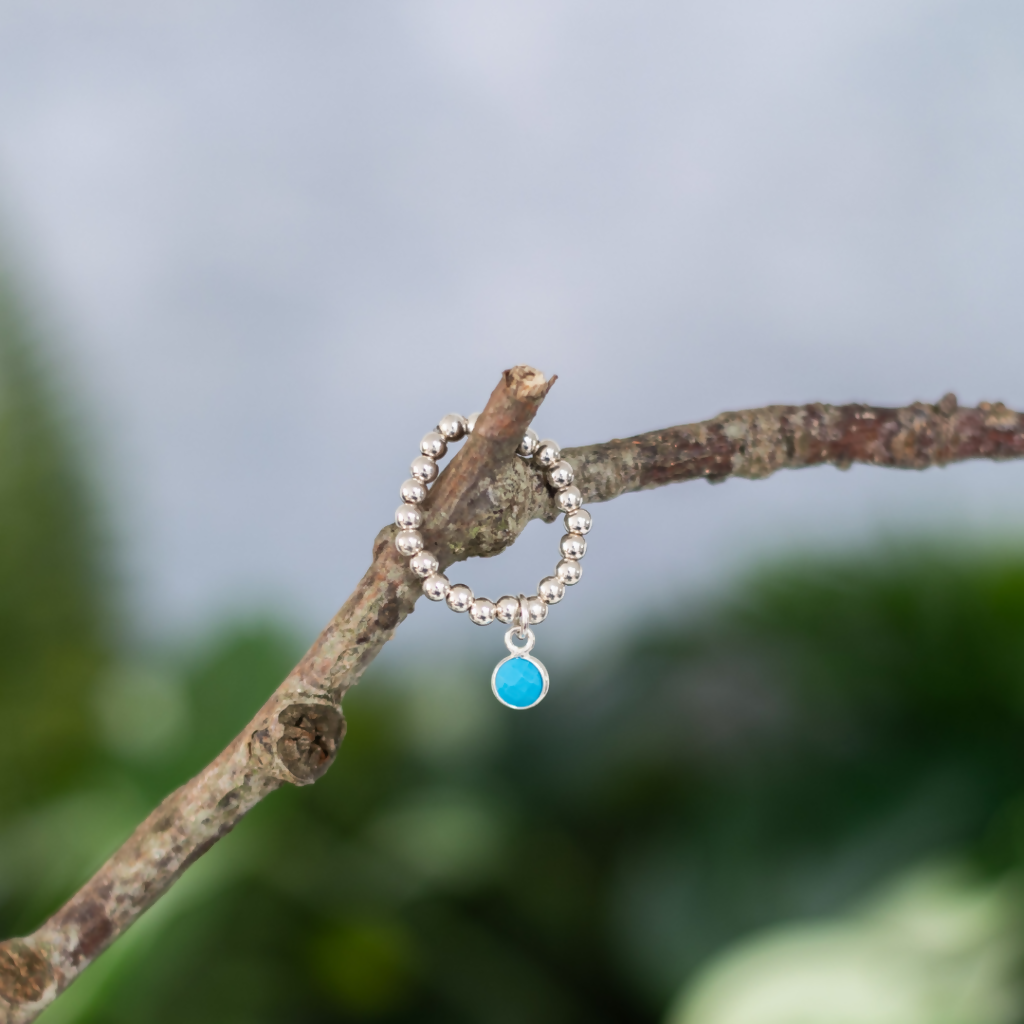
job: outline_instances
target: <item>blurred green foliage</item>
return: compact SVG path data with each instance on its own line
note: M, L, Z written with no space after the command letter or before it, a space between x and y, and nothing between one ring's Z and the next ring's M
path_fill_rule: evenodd
M748 579L731 599L640 631L615 656L577 670L557 672L549 699L527 716L505 710L489 695L487 666L394 679L375 673L348 697L349 734L337 764L317 786L276 793L198 866L211 874L169 907L133 953L131 932L110 968L103 959L51 1014L82 1021L657 1021L680 984L717 951L752 931L780 921L819 920L843 911L883 881L948 850L964 854L981 873L999 877L1020 863L1024 838L1024 765L1019 755L1024 663L1017 620L1024 620L1024 555L997 551L958 558L890 549L869 557L775 568ZM145 808L216 752L289 667L300 647L269 624L229 628L163 672L181 700L176 737L155 748L106 753L122 767L108 789L134 789ZM166 717L167 697L160 696L148 713Z
M105 661L105 607L95 555L96 541L88 499L68 433L55 411L59 406L50 391L33 344L32 331L8 287L0 279L0 651L0 720L4 725L0 754L0 815L63 789L81 762L95 757L86 710L90 684Z
M506 1023L658 1021L681 984L730 942L775 922L821 921L844 912L880 883L940 853L956 852L994 880L1012 872L1024 855L1024 761L1019 754L1024 682L1024 553L1010 546L963 553L889 546L868 555L777 566L751 576L711 607L678 610L590 664L558 670L545 704L522 716L499 706L488 693L489 665L371 672L345 703L350 732L333 770L315 786L275 793L200 863L43 1016L46 1022L243 1024L350 1021ZM74 890L159 799L217 753L291 667L303 644L272 622L228 624L191 649L132 659L109 654L105 600L86 495L21 322L5 299L0 320L0 741L0 931L28 931Z

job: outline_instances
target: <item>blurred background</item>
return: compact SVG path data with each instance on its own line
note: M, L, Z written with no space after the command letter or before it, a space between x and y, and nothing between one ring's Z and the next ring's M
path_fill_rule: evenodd
M559 377L536 426L568 447L779 401L999 400L1024 408L1024 9L1005 0L865 0L630 4L429 0L389 3L0 0L0 871L0 933L29 931L83 881L161 797L201 767L244 724L357 582L420 437L444 412L479 409L505 367L525 361ZM334 769L316 787L275 793L43 1015L54 1022L657 1022L687 1024L1019 1024L1024 1020L1024 773L1018 743L1024 707L1024 544L1018 524L1024 465L975 463L922 474L828 469L712 488L697 483L623 498L597 509L586 578L537 635L554 687L542 707L520 717L493 702L486 683L502 639L431 606L418 609L346 702L350 731ZM460 566L460 578L494 597L549 572L555 533L536 522L502 558Z

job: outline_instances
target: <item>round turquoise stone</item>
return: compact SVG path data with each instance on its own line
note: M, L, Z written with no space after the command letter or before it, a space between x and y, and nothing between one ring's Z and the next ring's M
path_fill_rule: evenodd
M515 708L528 708L540 699L544 691L544 680L540 669L530 660L524 657L512 657L500 664L495 671L494 680L495 693L501 700Z

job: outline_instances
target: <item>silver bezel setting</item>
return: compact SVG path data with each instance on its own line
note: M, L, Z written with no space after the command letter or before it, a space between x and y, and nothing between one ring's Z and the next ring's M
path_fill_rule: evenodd
M492 673L491 685L494 696L503 705L513 710L528 710L536 706L545 698L548 692L550 680L547 670L543 663L529 654L510 654L497 663ZM508 702L501 697L497 689L497 676L500 669L505 663L515 659L522 659L530 662L539 669L543 682L542 691L536 700L529 705L523 706L515 705Z

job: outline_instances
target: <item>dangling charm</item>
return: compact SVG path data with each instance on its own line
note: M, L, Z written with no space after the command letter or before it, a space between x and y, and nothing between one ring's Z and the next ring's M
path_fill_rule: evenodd
M549 686L549 676L544 664L529 654L535 643L535 637L531 629L527 628L522 633L518 627L513 627L505 634L505 643L511 654L497 664L492 674L491 684L494 695L502 704L514 709L527 709L535 706L546 696ZM526 642L522 647L517 647L512 638L516 635L525 636Z

